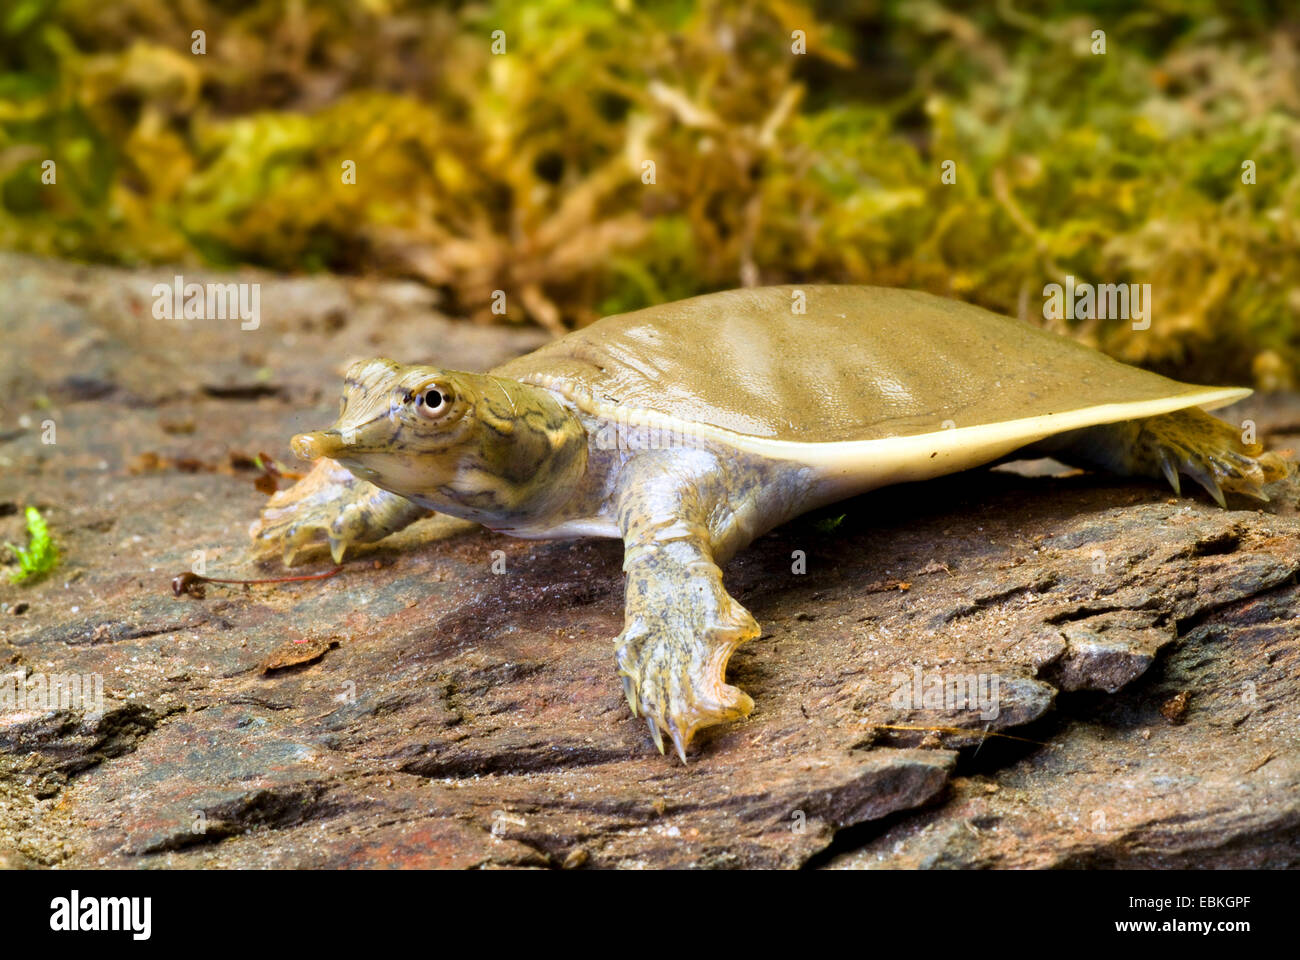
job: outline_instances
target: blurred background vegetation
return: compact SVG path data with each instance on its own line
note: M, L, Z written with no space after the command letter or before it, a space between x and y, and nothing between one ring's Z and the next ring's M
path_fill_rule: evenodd
M535 322L557 331L618 311L747 283L856 282L919 287L1041 322L1047 282L1151 283L1155 310L1152 330L1136 333L1126 321L1064 321L1055 325L1124 359L1183 377L1297 387L1300 322L1300 14L1292 3L1194 1L948 3L890 0L631 3L588 0L430 4L406 0L3 0L0 18L0 246L57 257L123 264L251 264L286 271L324 270L417 278L445 292L447 309L490 321ZM42 160L57 160L57 188L41 185ZM488 310L494 289L509 295L504 319ZM193 30L206 31L206 54L192 54ZM943 161L956 162L956 184L940 182ZM791 52L794 30L806 35L806 56ZM1091 53L1096 29L1105 30L1106 54ZM1241 182L1245 160L1256 164L1256 184ZM506 54L491 52L495 30L504 31ZM346 160L356 162L355 186L340 176ZM644 161L655 162L655 183L642 183Z

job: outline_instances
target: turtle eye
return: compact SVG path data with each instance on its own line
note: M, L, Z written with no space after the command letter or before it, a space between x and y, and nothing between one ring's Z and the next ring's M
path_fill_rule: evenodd
M429 387L417 395L415 400L416 408L422 416L432 419L437 419L447 412L453 399L450 394L435 387Z

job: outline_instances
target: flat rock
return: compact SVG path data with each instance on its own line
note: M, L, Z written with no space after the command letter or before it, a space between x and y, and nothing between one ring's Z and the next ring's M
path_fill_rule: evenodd
M247 528L265 500L243 460L264 451L290 466L289 436L332 420L341 367L356 356L384 355L479 370L540 344L536 331L475 326L443 317L420 287L334 278L198 275L261 282L261 323L154 320L149 291L177 270L118 271L0 255L0 335L13 346L0 359L0 541L21 541L23 505L43 510L65 558L53 575L31 587L0 584L0 672L17 677L0 703L0 864L18 867L589 867L1300 866L1300 753L1296 745L1299 487L1290 480L1268 505L1173 497L1159 486L1058 470L982 471L876 492L768 534L729 564L727 580L764 629L733 657L729 677L757 700L751 718L698 737L687 766L655 752L643 720L631 718L613 670L612 641L622 624L621 548L615 541L521 542L449 520L427 520L359 554L333 579L242 588L208 585L204 598L172 595L170 578L200 562L213 577L275 576L248 559ZM1251 417L1282 446L1300 432L1294 397L1252 398ZM99 678L101 709L30 695L53 676Z

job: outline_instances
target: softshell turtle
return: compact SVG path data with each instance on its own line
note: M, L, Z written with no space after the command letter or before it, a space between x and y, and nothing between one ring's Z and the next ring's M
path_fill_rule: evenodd
M856 285L739 289L609 317L483 374L375 359L356 363L346 372L340 415L333 427L293 438L296 454L319 462L308 476L274 497L251 531L258 546L284 550L286 564L306 542L326 538L337 561L352 543L375 541L436 510L519 537L615 536L625 541L626 624L616 643L617 666L632 713L646 717L658 748L667 732L681 757L699 728L747 716L754 702L724 679L728 659L739 644L761 632L754 619L724 588L720 566L754 538L808 510L885 485L953 473L1025 451L1132 476L1166 478L1178 492L1180 472L1189 474L1223 505L1223 488L1265 499L1262 486L1287 474L1286 461L1243 442L1237 430L1201 411L1247 397L1249 389L1187 385L1126 365L1073 341L974 306L919 292Z

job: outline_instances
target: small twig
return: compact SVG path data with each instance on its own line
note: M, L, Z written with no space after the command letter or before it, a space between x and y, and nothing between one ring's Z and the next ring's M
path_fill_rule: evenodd
M1244 773L1251 773L1261 768L1271 760L1275 755L1275 751L1270 751L1254 764L1246 769Z
M994 731L952 727L871 724L874 728L881 729L946 733L953 735L977 735L983 737L998 737L1050 748L1053 744L1015 736Z
M190 572L179 574L172 579L172 589L175 596L179 597L185 594L201 597L203 584L209 583L230 584L247 586L257 584L296 582L326 579L336 575L344 568L341 564L328 571L315 574L271 578L249 579L229 579L209 577Z

